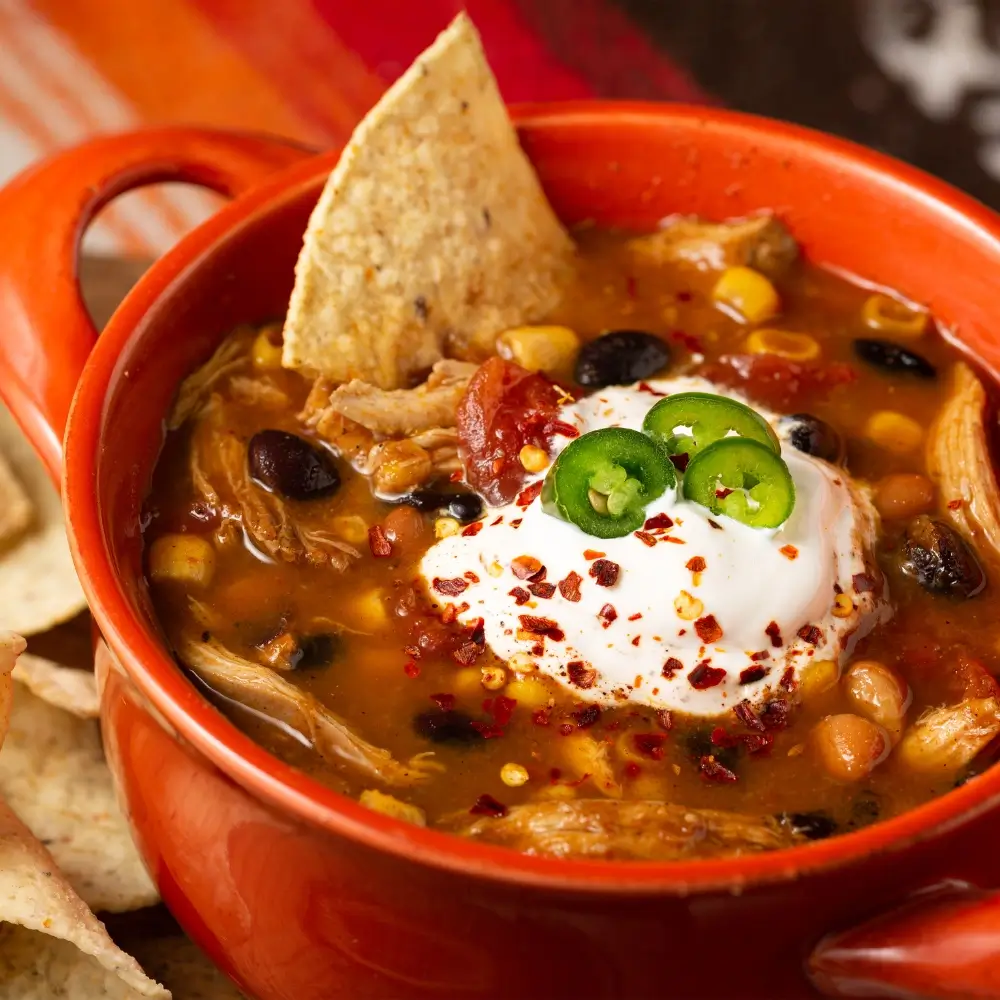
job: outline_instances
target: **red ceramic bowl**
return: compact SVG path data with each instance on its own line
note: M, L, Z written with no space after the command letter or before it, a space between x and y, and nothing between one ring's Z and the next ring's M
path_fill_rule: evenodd
M168 905L188 931L249 994L262 1000L481 998L797 997L813 995L809 976L827 992L896 989L892 995L1000 996L1000 902L987 891L1000 879L1000 852L993 847L1000 811L1000 768L904 816L858 832L791 851L721 860L650 864L559 862L529 857L395 822L322 787L252 744L202 698L165 651L141 573L140 509L163 438L163 418L179 380L204 360L230 327L283 314L307 217L337 154L312 156L273 139L173 128L97 140L32 169L0 193L0 390L57 478L62 469L73 555L104 640L97 649L105 748L137 841ZM719 218L772 208L787 222L811 259L901 290L924 302L989 369L1000 369L997 304L1000 285L1000 219L969 198L902 164L826 136L737 114L672 106L584 103L523 108L516 113L520 137L562 219L645 229L675 211ZM75 285L75 260L80 234L98 207L129 187L164 179L195 181L237 197L151 268L97 340ZM904 910L858 927L932 886Z

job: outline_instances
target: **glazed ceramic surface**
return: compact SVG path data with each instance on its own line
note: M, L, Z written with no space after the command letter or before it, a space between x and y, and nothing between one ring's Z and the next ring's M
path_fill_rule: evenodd
M560 862L528 857L393 821L331 792L275 759L238 732L192 686L162 643L142 577L140 509L163 438L163 418L180 379L203 361L232 326L282 316L306 220L337 154L314 157L274 140L193 130L162 130L95 141L35 168L0 194L0 316L0 389L56 477L62 472L74 556L104 640L97 647L105 746L140 848L169 906L191 935L257 1000L534 998L801 997L813 995L806 965L826 992L852 992L890 983L900 996L1000 996L1000 915L991 889L1000 885L1000 854L991 847L1000 818L1000 768L901 818L793 851L699 862L645 864ZM587 103L520 109L516 114L523 143L564 221L648 229L673 212L724 218L772 208L786 221L810 258L904 291L927 305L989 369L1000 369L1000 337L994 331L1000 272L1000 219L944 185L891 160L815 133L730 113L664 106ZM166 179L190 180L239 196L153 267L121 306L96 344L75 283L75 258L81 230L100 205L131 186ZM946 891L920 898L899 914L882 915L921 889L947 882Z

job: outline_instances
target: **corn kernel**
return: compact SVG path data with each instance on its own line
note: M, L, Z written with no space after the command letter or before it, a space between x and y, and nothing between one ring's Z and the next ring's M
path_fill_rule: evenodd
M148 566L151 579L158 582L167 581L187 583L202 587L207 586L213 577L216 559L214 549L210 542L198 535L190 534L167 534L156 539L150 548Z
M272 338L273 328L266 328L258 334L253 343L251 353L254 367L261 370L275 369L281 367L282 348L280 343L276 343Z
M359 802L366 807L391 817L409 822L419 826L426 826L426 817L422 809L418 807L400 800L391 795L372 789L362 791Z
M486 567L488 575L494 578L500 578L503 574L503 566L497 561L495 560Z
M522 765L515 763L507 763L501 769L501 779L506 786L513 787L519 787L528 782L529 777L528 771Z
M832 612L835 617L840 618L847 618L854 612L854 606L853 602L849 596L845 594L837 594L834 600Z
M832 660L819 660L812 663L803 671L799 684L799 693L801 698L807 701L818 696L834 687L838 682L840 673L838 664Z
M508 360L512 360L530 371L541 371L553 376L568 374L571 370L580 347L579 337L572 329L562 326L524 326L510 329L501 334L496 341L497 353Z
M745 346L749 352L757 354L769 354L795 361L813 360L820 355L820 346L813 337L803 334L775 329L766 328L756 330L747 337Z
M675 611L678 617L686 621L693 621L703 616L704 608L704 604L699 598L695 597L686 591L682 590L679 595L675 598L674 603Z
M876 445L897 454L905 454L919 448L923 441L924 431L920 424L911 418L895 411L878 411L869 418L865 426L865 434Z
M507 686L504 694L518 702L519 706L531 711L542 708L548 705L551 699L551 695L547 686L537 678L530 677L512 680Z
M798 743L789 748L787 755L789 757L797 757L802 755L806 749L806 745L803 743Z
M524 469L530 473L537 473L543 471L549 464L549 458L546 452L542 449L532 445L524 445L519 452L519 460Z
M386 627L389 623L389 617L383 599L383 595L381 589L374 589L360 596L356 601L354 607L354 612L362 627L368 629L376 629Z
M519 652L512 655L508 661L508 667L516 673L530 673L536 669L536 662L528 653Z
M774 317L780 311L780 300L777 292L771 282L764 275L747 267L739 266L726 269L717 282L713 290L712 297L716 304L735 318L748 324L758 324Z
M331 526L334 534L343 541L356 545L363 545L367 543L369 527L363 518L357 515L337 516L332 519Z
M447 517L440 517L435 520L434 525L435 538L441 539L458 534L461 529L461 525L459 521L453 518Z
M449 686L449 690L459 698L482 698L481 672L477 669L471 668L463 668L455 672Z
M929 318L926 311L919 309L882 294L874 294L865 301L861 313L863 322L871 329L900 337L914 339L919 338L927 329Z
M499 690L505 686L507 679L506 671L503 667L497 666L486 666L481 668L481 685L488 690L494 691Z

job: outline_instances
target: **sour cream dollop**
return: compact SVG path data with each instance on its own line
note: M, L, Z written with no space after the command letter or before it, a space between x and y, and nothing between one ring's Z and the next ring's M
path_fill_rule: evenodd
M607 706L626 702L702 716L720 715L744 698L759 704L775 693L792 691L810 663L849 656L855 642L891 614L886 591L872 555L876 516L869 500L842 469L802 453L782 439L782 453L795 483L796 503L790 518L777 530L755 529L688 501L671 489L645 510L651 530L603 540L544 512L540 500L488 510L479 527L439 540L423 557L420 570L437 605L456 604L459 621L470 625L482 617L488 645L496 655L522 670L527 663L564 686L578 699ZM640 429L645 415L660 396L697 390L743 399L700 378L678 378L605 389L563 408L559 419L585 433L608 425ZM780 435L778 416L755 406ZM557 436L552 448L554 458L572 439ZM524 578L536 562L545 568L544 577Z

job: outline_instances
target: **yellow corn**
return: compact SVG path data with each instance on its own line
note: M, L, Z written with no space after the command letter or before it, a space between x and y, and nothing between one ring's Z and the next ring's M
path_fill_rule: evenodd
M841 618L846 618L850 616L854 609L853 602L849 596L845 594L839 594L835 596L832 614L836 617Z
M546 452L542 449L532 445L524 445L519 452L519 460L524 469L530 473L537 473L546 469L549 464L549 458Z
M536 668L536 661L527 653L520 652L512 655L508 662L508 667L516 673L520 674L533 672Z
M458 670L453 674L448 689L459 698L476 699L482 699L481 672L474 668L464 668Z
M481 685L488 690L494 691L502 689L505 685L507 680L507 675L505 669L500 666L485 666L481 668Z
M434 521L434 529L436 538L441 539L458 534L461 529L460 522L454 518L446 517L440 517Z
M511 681L506 687L505 694L509 697L515 699L519 705L528 710L534 710L545 707L549 702L551 697L549 689L542 681L531 677L527 677Z
M799 694L802 700L808 701L829 690L836 685L839 679L839 666L834 660L820 660L812 663L803 671L799 685Z
M385 627L389 624L389 617L383 599L383 592L379 589L374 589L362 595L355 601L354 612L363 629L377 629Z
M159 582L168 581L186 583L201 587L207 586L213 577L215 566L215 551L211 544L200 536L192 534L167 534L156 539L150 547L148 565L150 579Z
M391 817L409 822L419 826L426 826L426 817L422 809L418 807L400 800L391 795L372 789L362 791L359 801L362 805Z
M755 331L747 337L746 348L749 352L757 354L769 354L797 361L813 360L820 355L820 346L813 337L803 334L770 328L763 328Z
M266 328L258 334L253 343L251 353L254 367L261 370L281 368L282 347L280 343L275 343L272 337L275 328Z
M513 787L519 787L525 784L529 779L529 774L526 768L519 764L515 763L506 763L501 769L501 779L506 786Z
M910 306L883 294L873 294L864 303L861 313L863 322L871 329L900 337L913 339L918 338L926 331L929 319L927 312Z
M774 317L780 311L780 301L777 291L769 280L763 275L747 267L739 266L726 269L718 280L712 294L716 304L743 322L756 325Z
M331 524L334 534L342 540L355 545L363 545L367 543L369 526L362 517L355 515L333 517Z
M514 362L531 371L541 371L553 376L566 375L571 371L580 347L579 337L572 329L562 326L523 326L507 330L497 338L497 352L503 357Z
M682 590L674 601L675 612L680 619L687 621L693 621L701 617L704 611L704 604L699 598L695 597L688 592Z
M869 418L865 426L865 435L874 443L880 447L897 454L905 454L919 448L923 441L924 431L920 424L911 418L895 411L878 411Z

